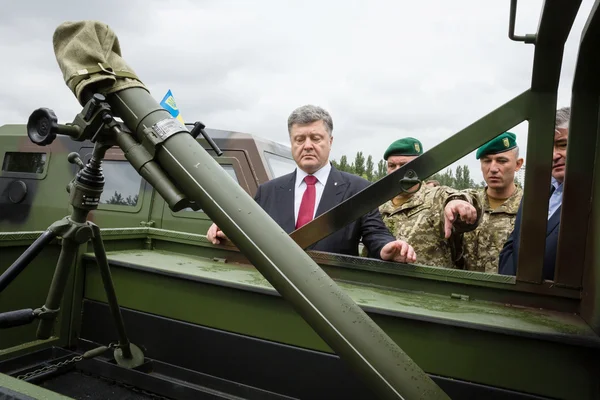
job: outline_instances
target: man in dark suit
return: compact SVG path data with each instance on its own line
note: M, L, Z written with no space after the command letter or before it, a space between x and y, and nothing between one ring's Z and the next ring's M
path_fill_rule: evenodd
M553 280L554 276L560 221L561 208L566 161L566 153L569 129L570 107L564 107L556 111L552 172L546 239L543 269L543 280ZM509 275L516 275L520 236L520 227L522 216L522 200L515 221L514 229L500 253L498 274Z
M265 183L258 188L254 199L288 234L367 187L371 183L358 176L337 170L328 160L333 140L332 132L333 124L330 114L319 107L308 105L294 110L288 119L288 128L291 144L292 154L297 166L296 171ZM395 239L384 224L377 208L362 217L314 244L309 249L358 256L358 245L361 238L368 251L369 257L398 262L416 262L414 248L404 241ZM207 238L215 245L227 236L214 224L207 231Z

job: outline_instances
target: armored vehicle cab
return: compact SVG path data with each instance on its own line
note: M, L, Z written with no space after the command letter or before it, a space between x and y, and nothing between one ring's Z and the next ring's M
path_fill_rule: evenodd
M94 146L90 141L75 142L66 137L59 137L49 146L41 147L32 143L27 136L26 125L0 125L0 232L33 231L46 229L51 223L69 213L68 193L63 189L78 169L66 159L69 152L77 152L84 163L88 162ZM189 207L179 211L172 211L152 186L139 175L126 159L121 148L114 146L107 152L102 166L106 182L98 209L90 213L90 218L104 228L148 226L177 231L204 234L210 225L210 219L201 209L195 211ZM213 129L206 129L207 133L222 152L219 156L203 136L197 135L197 139L222 167L250 196L254 196L258 185L276 177L291 172L295 167L289 147L251 134ZM187 124L188 129L192 131L195 124Z

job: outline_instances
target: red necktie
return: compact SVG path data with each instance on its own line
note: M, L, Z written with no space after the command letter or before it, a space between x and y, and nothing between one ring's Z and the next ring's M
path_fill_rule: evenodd
M313 219L316 196L316 192L315 183L317 182L317 178L313 176L309 175L304 178L304 180L307 186L302 198L301 204L299 210L296 226L296 230L301 227Z

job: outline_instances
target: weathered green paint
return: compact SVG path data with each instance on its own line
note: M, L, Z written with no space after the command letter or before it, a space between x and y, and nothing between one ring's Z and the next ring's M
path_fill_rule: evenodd
M476 300L466 301L420 291L396 290L355 283L337 282L356 303L371 310L386 313L394 313L409 318L437 319L442 323L469 324L484 329L490 329L510 331L514 334L534 334L548 338L564 336L567 341L572 334L571 339L600 347L600 340L585 322L579 317L570 313L559 313L546 310L517 307L486 301ZM137 269L179 277L249 290L256 289L266 293L278 294L272 285L251 265L218 262L208 258L197 256L183 256L179 253L160 251L133 250L108 253L108 258L111 263L119 263Z
M74 144L66 139L58 140L49 147L40 147L30 142L26 134L25 125L5 125L0 127L0 165L1 167L8 152L43 153L47 154L45 169L42 174L7 172L0 170L0 193L5 193L11 183L19 180L24 182L27 186L28 193L21 203L15 204L4 200L0 207L0 230L9 232L35 230L43 230L56 220L68 214L68 196L64 189L73 176L73 172L70 165L66 159L66 154L74 148ZM64 190L57 190L57 186Z
M46 166L43 174L12 173L0 172L0 194L14 181L22 181L27 185L28 193L23 203L16 205L0 199L0 232L15 232L46 229L50 224L70 213L72 208L68 204L68 193L64 189L75 173L75 167L67 161L67 154L73 151L78 152L83 160L87 160L93 150L93 144L87 140L81 143L75 142L66 137L58 137L50 146L40 147L30 142L24 124L0 126L0 167L7 152L42 152L47 154ZM136 206L101 204L98 209L90 213L90 218L102 228L134 227L149 221L154 221L154 226L160 228L165 222L167 229L173 228L183 232L205 233L212 222L204 212L181 211L175 212L171 211L157 192L146 182L142 180L140 185L138 202ZM209 129L205 129L223 151L225 155L216 159L221 165L233 167L240 185L248 194L254 195L257 185L275 177L265 154L272 154L293 164L289 147L245 133ZM110 150L106 159L111 162L120 162L127 168L131 168L120 149L115 146ZM208 149L205 139L199 138L198 142ZM108 170L105 172L108 183L113 179Z
M597 381L600 371L597 361L600 356L599 350L558 344L544 341L437 324L373 315L373 319L396 341L429 373L505 388L553 398L574 400L585 399L593 400L599 398L600 392Z
M583 31L573 83L572 94L572 105L567 152L568 167L565 174L565 191L563 196L561 222L558 244L556 282L561 286L582 287L583 268L573 268L573 265L584 266L584 262L586 241L580 237L588 237L594 177L592 173L597 156L595 150L598 144L598 111L600 107L600 78L597 73L600 68L600 58L597 50L600 45L600 13L598 9L600 3L597 2L594 6Z
M517 280L537 284L542 282L543 257L545 245L548 209L548 200L551 172L554 124L557 94L553 93L532 93L530 107L530 115L528 128L527 166L525 181L526 190L522 199L522 221L517 272Z
M73 400L70 397L64 396L30 383L12 377L4 374L0 373L0 388L8 389L6 391L0 390L0 397L4 398L3 394L7 395L9 399L12 398L10 391L15 392L14 396L23 395L29 396L35 399L42 400Z
M581 319L567 314L561 316L482 302L465 302L422 293L394 291L340 283L352 298L368 310L371 317L428 373L566 399L592 398L592 382L600 371L593 363L594 358L600 356L599 347L584 348L564 343L569 335L573 341L600 346L599 340ZM274 296L272 287L251 267L218 263L199 257L182 257L164 252L148 253L133 251L108 255L111 260L150 265L181 277L161 276L151 272L113 266L113 276L118 295L122 306L179 320L320 351L332 351L280 296ZM87 261L85 297L92 300L105 301L98 269ZM237 284L267 292L259 293L226 286ZM381 311L400 311L404 315L386 316ZM510 329L510 334L495 332L491 327ZM205 280L201 282L181 279L185 276ZM456 326L461 322L473 322L469 327ZM428 315L438 320L423 321ZM563 336L563 342L556 341L558 336Z
M197 323L216 328L234 332L242 332L248 335L325 351L332 351L323 341L293 310L292 306L279 297L267 296L261 294L244 292L234 288L221 287L211 284L174 279L152 273L138 272L113 267L112 272L116 291L121 306L146 311L151 311L159 315L168 315L175 319ZM85 298L103 301L105 297L99 273L96 268L86 268ZM169 300L163 296L171 296Z
M0 349L0 360L8 359L17 357L29 354L37 351L46 349L51 346L63 346L65 343L58 337L53 336L48 339L44 340L35 340L26 342L10 347Z
M38 308L44 304L50 285L60 250L57 245L51 244L46 247L28 266L0 295L0 312L26 308ZM27 342L36 340L37 320L28 325L2 330L0 337L0 350L15 346ZM55 327L56 336L61 336L61 345L67 344L63 334L68 332L71 308L73 277L71 272L67 281L67 287ZM5 271L19 256L27 247L20 245L13 247L0 247L0 272Z

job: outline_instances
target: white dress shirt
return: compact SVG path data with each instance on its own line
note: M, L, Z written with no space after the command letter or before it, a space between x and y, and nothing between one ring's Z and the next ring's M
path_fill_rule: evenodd
M313 215L314 218L328 178L331 170L331 164L328 162L312 175L316 177L317 181L315 184L316 193L315 204ZM307 186L303 179L309 174L298 168L296 168L295 195L294 204L295 222L296 224L302 199Z
M562 203L563 191L563 184L559 182L553 177L551 179L552 186L554 187L554 191L550 197L549 202L548 219L550 219L555 212Z

